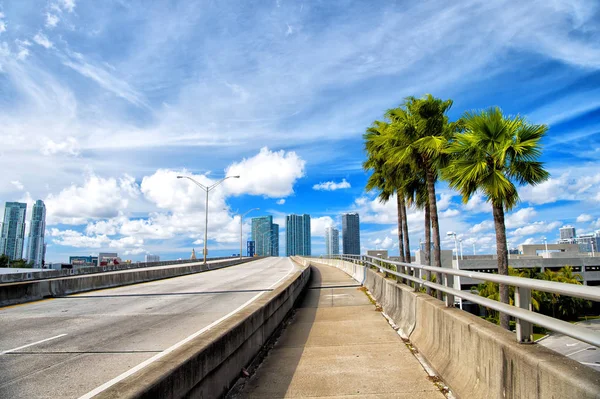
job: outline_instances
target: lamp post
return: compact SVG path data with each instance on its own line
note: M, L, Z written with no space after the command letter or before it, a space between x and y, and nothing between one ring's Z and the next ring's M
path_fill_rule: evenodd
M264 257L266 253L265 248L265 237L267 234L271 234L269 241L269 246L273 247L272 246L271 240L273 231L266 231L268 232L264 232L262 236L263 246L263 255ZM269 250L270 257L271 255L271 250Z
M249 213L255 210L259 210L259 208L253 208L243 213L245 214L240 214L240 259L242 259L243 241L243 218Z
M463 257L463 248L462 239L459 239L460 249L460 258L461 260L465 259Z
M459 264L459 260L458 243L457 236L455 232L449 231L448 233L447 231L447 236L453 236L455 244L456 258L456 270L460 270ZM460 277L456 276L454 276L454 289L462 290L461 289ZM457 298L459 306L459 307L462 311L462 298ZM461 245L462 247L462 243L461 241Z
M207 261L207 241L208 219L208 193L220 184L225 180L231 178L240 178L240 176L228 176L218 181L210 186L203 185L197 181L190 177L186 176L177 176L178 180L179 179L185 178L193 182L201 188L206 192L205 213L205 224L204 245L204 249L203 251L204 255L203 260L205 265Z
M542 237L542 239L545 245L545 249L546 257L548 257L548 246L546 237L544 237L546 236Z

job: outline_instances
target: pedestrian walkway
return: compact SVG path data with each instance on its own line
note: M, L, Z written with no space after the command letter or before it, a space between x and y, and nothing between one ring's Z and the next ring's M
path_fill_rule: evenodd
M249 379L241 393L235 397L250 398L281 398L285 397L304 398L308 397L331 398L444 398L402 340L371 302L358 283L343 272L331 266L312 266L309 288L297 311L291 324L287 327L254 376Z

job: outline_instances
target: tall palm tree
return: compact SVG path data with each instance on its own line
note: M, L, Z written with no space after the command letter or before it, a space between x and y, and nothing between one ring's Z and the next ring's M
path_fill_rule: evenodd
M390 130L390 126L387 122L375 121L371 127L367 129L367 133L363 136L365 140L365 149L368 155L367 159L363 164L364 169L372 172L367 182L366 189L370 191L375 189L379 191L379 199L383 202L387 202L396 192L398 217L397 221L398 227L398 240L400 260L404 263L405 259L404 243L408 243L408 232L406 226L406 235L404 234L406 225L404 197L399 188L401 185L401 179L405 177L398 168L389 168L385 163L385 148L387 144L386 135Z
M424 171L428 196L429 212L431 223L433 247L433 265L441 268L441 254L439 225L435 187L438 177L438 171L445 163L446 158L444 149L448 140L452 135L455 125L450 123L446 114L452 104L451 100L444 101L428 94L421 98L407 97L402 107L391 110L386 114L394 124L402 126L402 139L395 148L389 148L388 161L391 165L410 163ZM437 281L442 281L441 273L436 273ZM438 299L442 299L443 293L439 290L437 294Z
M442 177L448 181L450 186L460 192L465 203L477 192L481 192L492 205L496 236L498 268L499 274L508 275L508 259L505 224L505 212L513 209L519 200L517 185L536 185L548 179L549 174L538 159L541 154L541 146L540 141L547 131L547 125L528 124L521 116L506 117L497 106L484 111L465 113L462 119L465 132L456 135L446 150L452 159L442 171ZM508 286L501 284L499 290L501 303L509 303L509 293ZM501 314L501 326L508 329L509 325L509 315Z

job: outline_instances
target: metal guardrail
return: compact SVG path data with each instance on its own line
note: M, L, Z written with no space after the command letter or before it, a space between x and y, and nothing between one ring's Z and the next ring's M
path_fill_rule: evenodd
M413 282L415 291L419 291L421 286L441 291L445 294L445 305L453 308L455 297L464 299L491 309L510 315L516 319L516 331L517 341L521 343L533 343L533 324L541 326L551 331L558 332L587 343L600 347L600 333L590 329L537 313L532 310L531 290L570 296L595 301L600 301L600 288L594 287L526 278L460 270L393 261L371 256L359 255L333 255L323 259L336 259L378 268L383 272L396 276L406 281ZM514 306L486 298L470 292L462 291L453 287L453 276L465 277L502 284L515 287ZM431 282L422 278L422 272L441 273L444 277L443 284ZM393 270L385 266L394 265L398 270Z

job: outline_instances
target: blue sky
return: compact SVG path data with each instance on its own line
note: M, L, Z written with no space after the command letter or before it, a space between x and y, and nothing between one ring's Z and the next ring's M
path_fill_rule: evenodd
M210 194L209 255L236 253L239 243L239 220L234 213L259 206L254 215L272 214L281 225L281 248L284 252L284 215L291 213L310 213L313 218L313 253L324 251L323 231L328 224L339 225L342 211L360 212L363 248L387 248L397 253L394 203L380 205L375 194L364 192L362 133L389 108L399 105L405 96L429 94L455 100L450 115L453 120L467 110L499 105L507 114L524 114L531 122L549 124L543 158L553 178L539 187L521 189L521 204L506 218L510 245L556 239L560 225L573 224L581 233L600 229L600 170L600 3L596 1L464 1L456 4L440 1L407 2L297 1L85 1L81 0L15 1L0 0L0 201L44 199L48 207L47 261L66 261L69 255L117 251L126 259L141 259L147 253L161 254L164 258L185 257L202 245L204 199L200 190L174 176L185 173L207 184L231 172L243 178L225 183ZM451 230L458 232L470 254L474 243L479 254L495 251L491 209L477 196L467 205L443 184L438 186L442 235ZM413 250L423 235L422 213L409 210L409 225ZM314 186L328 182L336 190L317 190ZM454 243L444 237L444 248L452 248Z

